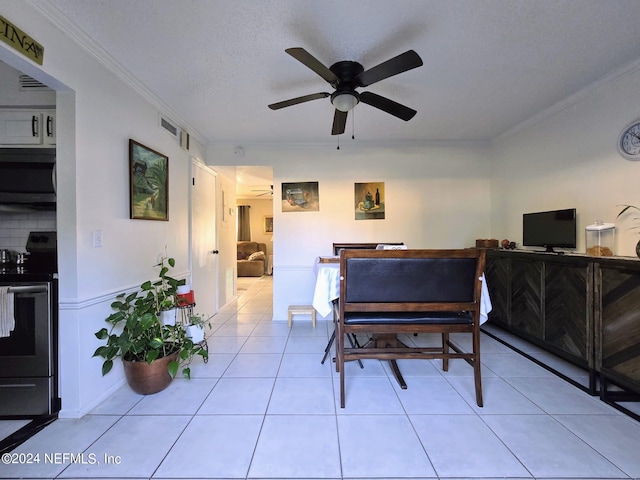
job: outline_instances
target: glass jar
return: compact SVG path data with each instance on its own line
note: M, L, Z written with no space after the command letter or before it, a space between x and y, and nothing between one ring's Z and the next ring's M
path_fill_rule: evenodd
M594 224L587 226L585 231L586 239L586 254L592 256L614 256L614 247L615 225L612 223L605 223L601 220L596 220Z

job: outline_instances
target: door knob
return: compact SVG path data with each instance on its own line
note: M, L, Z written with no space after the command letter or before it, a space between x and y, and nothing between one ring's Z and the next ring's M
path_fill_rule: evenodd
M212 250L211 253L213 254L217 254L220 252L217 250Z

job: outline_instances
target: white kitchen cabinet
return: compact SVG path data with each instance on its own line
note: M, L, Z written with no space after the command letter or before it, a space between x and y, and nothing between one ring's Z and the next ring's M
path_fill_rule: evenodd
M4 110L0 109L0 145L17 146L50 146L55 145L56 141L55 128L56 130L55 114L55 110Z

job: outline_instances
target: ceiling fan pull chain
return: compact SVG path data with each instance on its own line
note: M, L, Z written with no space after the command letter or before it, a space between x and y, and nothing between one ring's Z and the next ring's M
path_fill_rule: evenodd
M339 139L340 139L340 135L336 135L337 139L337 150L340 150Z
M355 111L353 111L352 114L351 119L352 117L352 140L356 139L355 138Z

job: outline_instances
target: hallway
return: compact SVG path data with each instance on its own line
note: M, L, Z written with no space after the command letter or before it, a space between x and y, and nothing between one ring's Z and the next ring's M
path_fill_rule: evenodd
M333 324L320 321L314 330L309 320L297 316L290 330L286 321L272 322L272 277L238 279L238 299L213 317L213 327L208 338L210 361L192 365L192 380L177 379L164 391L145 398L124 387L82 419L59 419L13 451L17 463L21 453L39 455L39 463L0 465L0 478L191 478L227 479L484 478L598 478L619 479L640 478L640 423L563 381L484 334L482 338L484 409L474 405L472 371L465 362L452 362L450 373L441 372L439 362L422 360L399 362L409 388L401 391L384 363L368 360L362 370L354 361L347 365L347 408L339 409L337 375L331 363L319 364ZM406 337L407 342L426 340L422 337Z

